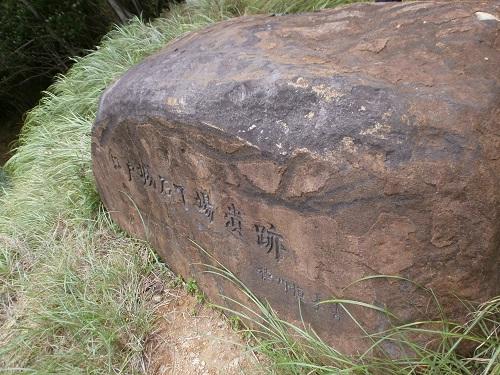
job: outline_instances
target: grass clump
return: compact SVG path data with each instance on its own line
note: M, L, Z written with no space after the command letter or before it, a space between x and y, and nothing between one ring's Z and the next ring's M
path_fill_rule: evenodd
M140 373L145 367L142 356L145 336L151 331L154 309L152 294L147 287L149 280L156 277L169 278L168 270L158 262L146 244L131 239L105 228L95 228L89 239L89 232L83 228L67 228L62 224L47 238L42 239L32 257L23 243L2 243L2 279L8 281L6 290L2 290L4 318L0 340L0 355L3 370L21 369L28 373ZM12 264L5 266L5 254L13 254L14 258L6 261ZM5 273L5 269L15 270L10 275Z
M187 293L196 298L196 299L199 304L203 304L206 300L206 297L198 285L197 281L191 278L185 283L185 288L187 292Z
M222 278L237 286L247 298L248 303L244 304L229 297L223 296L235 309L217 305L215 307L232 315L231 321L238 321L237 328L255 344L252 349L269 357L275 373L284 374L362 374L404 375L409 374L430 375L439 374L462 375L493 375L500 374L500 295L480 305L466 304L470 312L468 321L462 323L450 321L442 313L438 320L421 321L394 325L386 331L374 333L368 333L349 310L351 304L374 310L387 316L392 321L399 321L390 311L358 301L342 299L325 300L320 303L336 303L356 323L367 340L372 343L364 352L354 355L343 354L322 340L314 330L303 323L300 327L281 319L268 303L259 299L248 287L220 262L199 245L193 242L198 249L214 261L214 265L204 265L207 272ZM398 347L400 356L394 356L387 353L385 349L386 344ZM356 283L375 278L396 278L407 282L411 281L399 277L379 275L359 280ZM442 312L438 299L432 291L424 288L430 295L438 310Z
M8 181L7 176L4 171L2 167L0 165L0 195L4 192L7 187Z

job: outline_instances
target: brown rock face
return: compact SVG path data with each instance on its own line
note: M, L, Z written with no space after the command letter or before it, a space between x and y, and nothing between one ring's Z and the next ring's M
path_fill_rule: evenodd
M426 2L395 4L362 4L316 13L273 17L263 16L234 19L184 37L128 71L103 94L93 133L92 150L95 176L99 192L114 220L129 233L149 240L173 270L186 277L194 275L210 298L221 303L219 295L242 296L232 285L202 271L198 263L212 262L188 240L195 241L231 270L260 297L265 299L288 320L299 321L299 304L303 319L335 345L348 353L360 349L360 331L342 307L316 303L333 296L356 299L392 310L403 321L422 318L430 296L410 283L394 279L365 281L349 286L353 281L372 275L396 275L410 279L445 296L454 293L464 299L481 300L499 293L500 190L499 61L499 1L473 1L469 2ZM376 311L346 306L369 332L386 329L389 321ZM444 297L444 308L454 319L463 317L459 302Z

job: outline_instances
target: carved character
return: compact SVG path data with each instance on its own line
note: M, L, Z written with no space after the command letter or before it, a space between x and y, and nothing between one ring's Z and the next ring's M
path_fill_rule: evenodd
M196 203L200 213L202 213L209 218L209 221L212 222L213 220L214 212L214 208L210 201L210 198L207 192L196 192Z
M340 312L339 305L338 303L334 303L332 307L332 315L335 320L340 320L341 316Z
M168 182L165 178L160 175L159 174L160 188L160 194L165 194L169 196L171 195L172 189L171 189L167 186Z
M273 280L273 276L268 270L266 267L262 268L263 267L259 267L258 269L257 267L257 273L262 277L260 278L264 281L268 281L267 280L271 281Z
M255 229L257 233L257 244L262 247L266 248L268 254L274 252L276 260L279 260L282 255L282 252L287 251L283 244L283 238L280 234L275 231L275 227L271 224L269 228L262 225L254 224Z
M314 303L313 307L316 312L318 311L320 307L319 302L321 302L320 295L319 293L315 293L315 298L312 302Z
M109 155L112 161L114 169L120 169L121 167L120 163L119 162L119 158L112 153L110 149L109 154Z
M302 301L303 301L304 297L304 293L302 289L297 285L293 282L283 279L280 278L281 283L283 283L285 287L285 293L289 293L290 292L292 293L294 297L296 297Z
M154 179L151 175L149 171L149 166L148 166L145 164L141 164L139 168L139 175L142 179L144 185L147 186L152 186L154 181Z
M227 209L224 215L225 219L227 220L225 224L225 227L229 229L231 232L236 233L241 237L242 235L242 226L241 222L242 222L240 211L236 209L234 204L232 202L231 204Z
M184 190L185 190L183 186L175 184L173 184L174 187L177 193L180 194L183 205L185 205L185 199Z
M128 176L128 181L132 181L132 172L135 171L135 167L133 165L130 161L127 161L128 174L129 178Z

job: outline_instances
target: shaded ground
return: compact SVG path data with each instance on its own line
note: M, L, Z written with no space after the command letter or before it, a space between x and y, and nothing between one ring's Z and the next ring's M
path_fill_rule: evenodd
M15 116L9 119L3 119L0 125L0 166L4 165L10 156L9 152L11 149L12 142L16 140L19 134L21 128L21 124Z
M198 303L197 299L181 288L166 290L160 295L155 295L156 300L162 299L157 308L157 329L150 335L147 351L145 355L148 373L157 375L172 374L228 375L245 374L264 374L262 363L263 359L258 357L252 352L247 350L247 346L240 335L231 328L229 322L221 313L210 308L205 304Z

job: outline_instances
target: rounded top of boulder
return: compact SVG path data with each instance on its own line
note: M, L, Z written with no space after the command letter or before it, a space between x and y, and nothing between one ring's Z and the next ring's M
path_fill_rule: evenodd
M113 118L113 124L131 118L141 121L167 121L224 132L279 159L290 157L297 150L306 149L315 154L326 155L335 150L365 147L385 152L387 163L398 165L416 155L438 159L443 155L455 157L478 137L471 137L477 126L490 118L499 98L499 82L498 16L500 6L498 1L472 1L466 2L362 3L314 13L279 16L256 16L236 18L188 35L170 44L126 73L106 91L101 100L97 123Z

